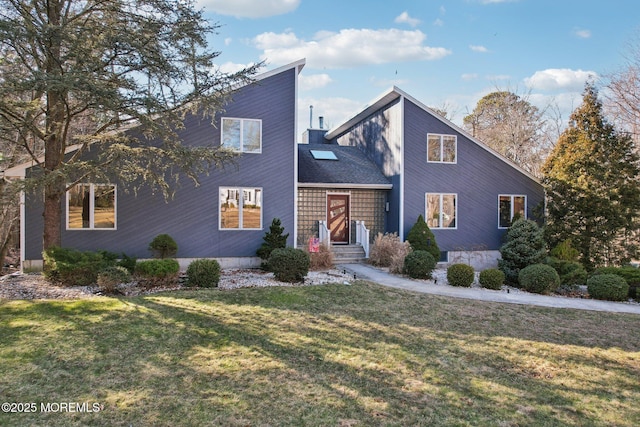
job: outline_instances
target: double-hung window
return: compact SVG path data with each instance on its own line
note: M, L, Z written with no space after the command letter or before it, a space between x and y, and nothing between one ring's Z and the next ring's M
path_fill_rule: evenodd
M426 193L426 222L430 229L457 229L457 194L433 193Z
M219 228L222 230L239 230L262 229L262 188L244 187L220 187L219 192Z
M499 223L499 228L507 228L511 226L514 216L518 216L526 219L527 204L526 195L499 195L498 199Z
M456 135L427 134L427 161L430 163L457 163L457 139Z
M74 185L67 193L66 203L67 211L67 229L71 230L80 229L116 229L116 186L109 184L93 184L83 183Z
M247 153L261 153L262 147L262 140L261 136L262 130L262 121L255 119L229 118L222 118L222 145L238 152Z

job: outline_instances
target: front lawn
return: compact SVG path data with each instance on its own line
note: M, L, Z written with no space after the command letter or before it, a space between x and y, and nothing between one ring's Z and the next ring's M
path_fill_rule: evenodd
M0 402L35 403L36 413L0 413L0 425L96 426L367 426L386 425L409 426L459 425L482 426L640 426L640 316L532 307L454 299L390 289L360 281L350 285L184 291L129 298L97 298L73 301L0 301Z

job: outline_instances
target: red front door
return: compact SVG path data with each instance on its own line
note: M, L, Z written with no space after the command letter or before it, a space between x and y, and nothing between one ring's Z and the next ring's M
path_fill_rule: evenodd
M327 221L330 232L330 238L332 243L340 243L349 244L349 195L343 194L329 194L327 198Z

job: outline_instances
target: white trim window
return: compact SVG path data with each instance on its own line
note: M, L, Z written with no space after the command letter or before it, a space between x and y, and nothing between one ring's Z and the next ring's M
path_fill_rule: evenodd
M260 230L263 228L262 213L262 198L263 192L262 188L244 187L220 187L219 192L219 230Z
M66 230L116 230L116 186L111 184L96 184L82 183L75 185L68 190L66 194L66 213L67 217Z
M247 153L261 153L262 147L262 121L258 119L226 118L222 118L221 137L222 145L238 152Z
M513 219L516 215L526 219L527 217L527 199L526 195L516 195L502 194L498 196L498 229L505 229L510 227Z
M426 193L425 198L426 214L425 216L427 224L431 229L457 229L457 194L449 193Z
M446 163L453 164L457 163L457 135L451 135L433 134L429 133L427 136L427 163Z

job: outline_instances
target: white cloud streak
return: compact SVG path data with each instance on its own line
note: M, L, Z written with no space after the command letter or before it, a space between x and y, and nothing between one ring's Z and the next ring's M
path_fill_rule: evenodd
M299 5L301 0L197 0L197 5L208 11L211 11L221 15L233 16L237 18L249 18L256 19L285 14L294 11Z
M278 34L270 32L261 34L253 39L255 46L263 51L261 58L271 64L283 64L292 62L301 58L307 58L307 67L312 68L345 68L394 62L437 60L451 54L451 50L441 47L432 47L425 45L426 35L419 30L405 31L394 29L373 30L369 29L344 29L337 33L324 31L317 33L311 41L300 39L292 32Z

